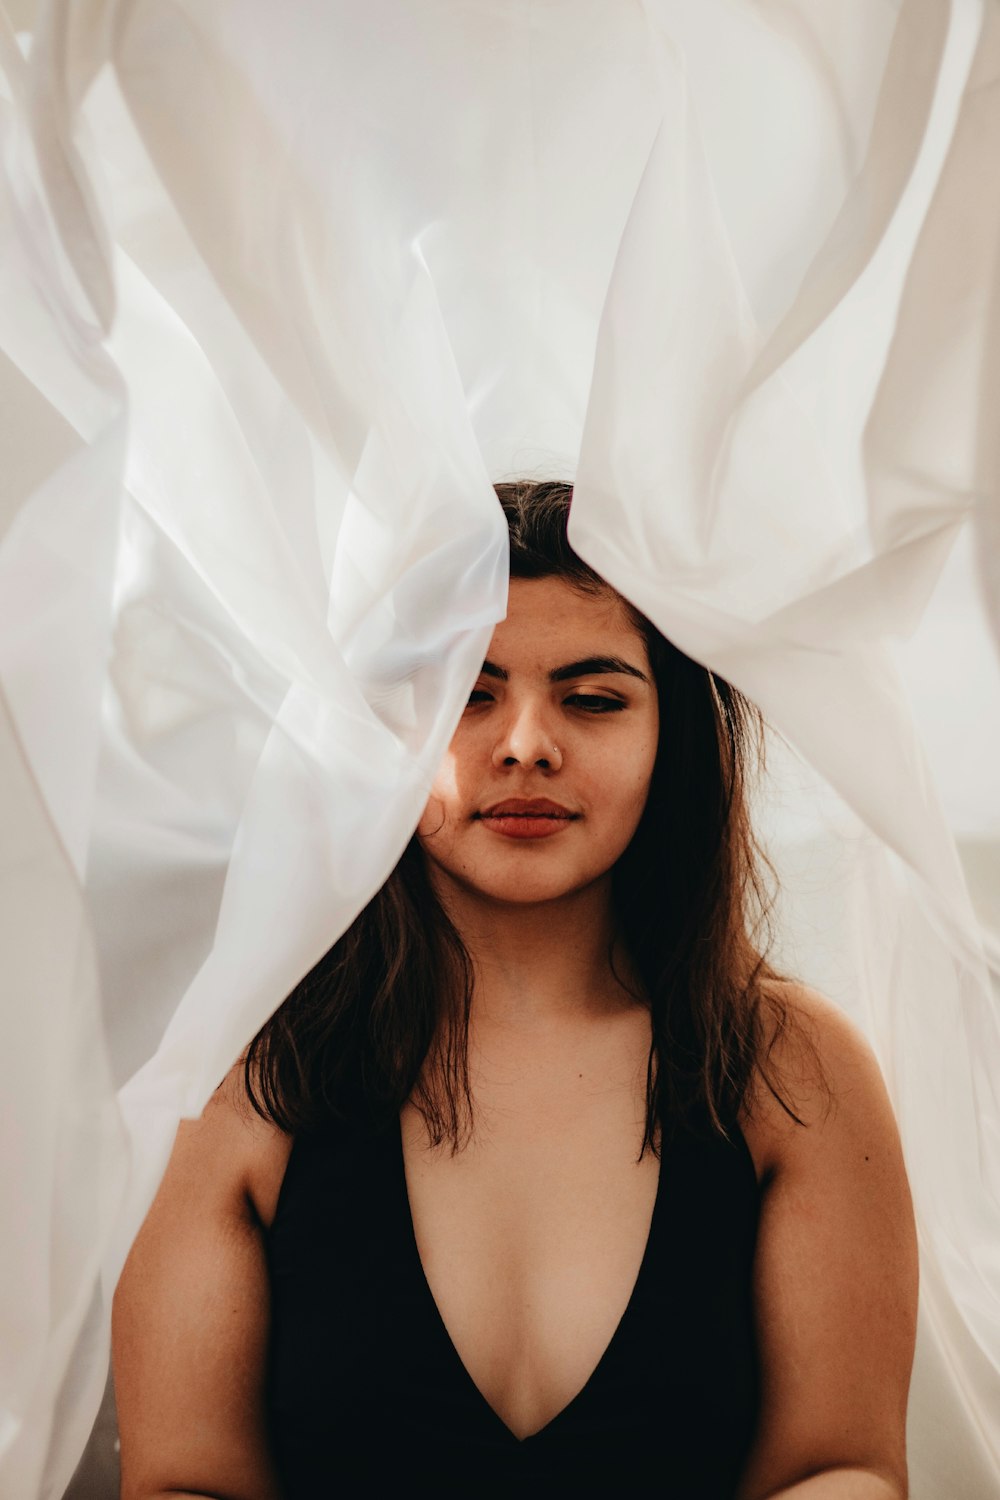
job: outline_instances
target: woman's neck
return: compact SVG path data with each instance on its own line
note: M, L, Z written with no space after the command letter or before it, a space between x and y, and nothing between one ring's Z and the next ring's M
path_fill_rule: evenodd
M438 885L438 895L472 958L475 977L472 1018L474 1026L542 1030L613 1015L638 1003L624 986L637 987L622 941L616 939L609 878L550 902L528 905L489 901L448 881L447 890ZM614 940L614 973L609 958Z

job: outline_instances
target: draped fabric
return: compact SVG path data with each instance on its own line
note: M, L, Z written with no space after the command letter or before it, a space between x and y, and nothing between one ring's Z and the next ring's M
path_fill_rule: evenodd
M991 978L1000 966L1000 791L1000 481L1000 8L991 0L364 0L48 0L34 14L1 6L0 387L0 795L4 966L0 1173L0 1493L59 1497L85 1443L105 1379L111 1290L165 1164L179 1117L194 1115L260 1024L376 891L406 845L506 597L506 530L490 484L516 476L574 478L572 545L682 648L745 690L772 725L770 766L755 798L758 823L781 880L775 917L778 960L842 1004L875 1045L897 1111L917 1210L922 1258L921 1320L909 1426L915 1500L977 1500L1000 1491L1000 1035Z

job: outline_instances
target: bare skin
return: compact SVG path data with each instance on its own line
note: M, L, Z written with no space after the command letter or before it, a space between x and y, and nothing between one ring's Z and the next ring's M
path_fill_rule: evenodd
M654 690L628 674L593 674L553 684L550 669L609 651L648 674L644 643L614 598L587 599L555 579L512 584L509 618L498 627L488 657L509 675L483 678L443 765L419 830L438 892L466 940L477 972L470 1055L476 1116L474 1140L458 1154L428 1145L421 1115L410 1105L401 1116L407 1186L423 1269L456 1349L486 1399L518 1437L537 1430L573 1398L595 1367L628 1301L648 1237L659 1165L649 1152L640 1161L649 1014L610 970L607 951L614 936L609 871L640 817L659 728ZM763 1088L742 1124L762 1190L755 1278L763 1380L763 1418L737 1500L893 1500L906 1494L904 1416L915 1326L916 1250L910 1202L896 1129L877 1065L867 1046L840 1014L811 993L788 986L784 996L816 1038L834 1103L818 1088L811 1053L792 1036L775 1055L806 1127L793 1124ZM122 1432L123 1500L185 1495L274 1500L280 1493L267 1456L263 1415L268 1306L263 1234L273 1216L291 1142L248 1110L237 1068L197 1121L182 1124L167 1175L126 1266L115 1300L115 1378ZM574 811L573 823L547 840L518 842L482 825L475 812L508 795L551 797ZM579 696L616 696L623 709L595 713ZM615 969L628 980L628 957L618 948Z

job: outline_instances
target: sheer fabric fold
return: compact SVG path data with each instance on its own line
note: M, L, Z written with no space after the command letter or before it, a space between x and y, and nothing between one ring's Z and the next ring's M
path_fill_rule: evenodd
M1 9L0 392L4 437L0 556L0 743L5 945L2 1194L0 1490L21 1497L63 1494L105 1385L110 1294L184 1115L195 1115L260 1024L377 890L405 847L506 598L506 531L490 483L515 476L574 478L573 546L675 641L757 700L773 728L757 818L779 875L777 959L844 1006L874 1043L899 1117L922 1237L922 1313L910 1424L914 1500L1000 1494L1000 1042L994 984L1000 963L1000 794L989 748L1000 740L1000 457L994 415L1000 390L1000 13L993 4L790 0L534 0L501 8L485 0L301 0L279 7L255 0L58 0L18 31Z

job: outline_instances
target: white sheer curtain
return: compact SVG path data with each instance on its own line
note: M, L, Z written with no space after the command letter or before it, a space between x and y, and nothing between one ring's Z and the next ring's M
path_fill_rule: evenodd
M758 814L781 875L781 958L848 1008L876 1045L899 1116L920 1223L924 1295L910 1427L915 1500L1000 1495L1000 1034L988 967L998 950L996 913L973 911L954 838L960 834L987 891L1000 843L1000 793L989 748L1000 740L1000 678L988 618L1000 627L997 401L1000 382L1000 12L991 1L627 0L289 0L59 0L20 33L0 23L4 192L0 205L0 405L4 427L0 570L3 1003L0 1491L21 1497L63 1493L105 1382L109 1294L184 1114L194 1114L259 1024L376 890L404 847L505 598L505 532L489 483L517 474L576 478L573 544L680 644L758 700L776 731Z

